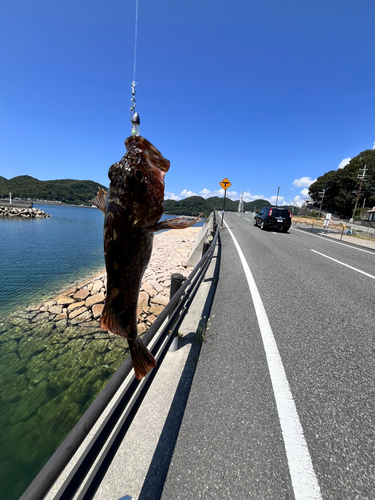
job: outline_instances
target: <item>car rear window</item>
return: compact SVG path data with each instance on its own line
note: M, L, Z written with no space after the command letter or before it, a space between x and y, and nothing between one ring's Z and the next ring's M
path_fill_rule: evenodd
M276 217L289 218L290 216L289 212L287 209L283 209L273 208L272 211L272 216Z

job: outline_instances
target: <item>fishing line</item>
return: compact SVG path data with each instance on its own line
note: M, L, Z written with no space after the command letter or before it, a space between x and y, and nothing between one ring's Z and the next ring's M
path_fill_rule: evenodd
M138 17L138 0L136 0L136 5L135 24L135 31L134 56L134 74L133 81L135 85L136 71L136 62L137 44L137 35Z
M135 112L136 103L135 96L136 92L135 90L136 84L135 80L136 76L136 66L137 44L138 10L138 0L136 0L135 28L134 56L134 72L133 79L131 87L132 97L131 99L130 118L132 124L131 133L133 135L139 135L139 129L140 121L139 114Z

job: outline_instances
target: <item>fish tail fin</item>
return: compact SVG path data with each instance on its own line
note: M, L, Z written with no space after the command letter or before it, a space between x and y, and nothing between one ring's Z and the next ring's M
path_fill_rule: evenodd
M153 368L156 366L156 360L142 341L139 337L134 340L128 340L129 347L136 378L140 380Z
M157 365L155 359L143 342L138 336L134 341L128 337L129 333L121 323L119 316L114 312L110 303L107 303L103 311L103 314L100 321L100 326L105 330L122 336L127 339L131 356L133 366L136 378L140 380L153 368Z
M92 204L96 206L98 208L104 213L105 213L105 206L106 194L107 194L105 190L99 187L98 190L98 192L96 196L93 200L90 200Z

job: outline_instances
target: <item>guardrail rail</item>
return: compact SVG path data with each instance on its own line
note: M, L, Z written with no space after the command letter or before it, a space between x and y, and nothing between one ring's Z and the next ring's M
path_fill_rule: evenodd
M204 255L161 313L143 336L143 341L147 346L155 339L151 351L157 361L157 366L140 382L133 375L99 428L55 496L54 500L71 500L83 484L84 485L76 499L83 500L92 499L116 453L163 361L204 277L212 258L218 237L219 231L214 211L214 236L210 246L205 248ZM131 359L129 355L62 443L22 495L19 500L42 500L59 477L114 396L132 370Z

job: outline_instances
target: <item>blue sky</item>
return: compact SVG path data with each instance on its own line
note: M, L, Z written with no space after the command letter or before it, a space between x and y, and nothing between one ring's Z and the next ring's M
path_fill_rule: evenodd
M227 196L237 200L243 190L247 201L262 197L274 202L280 186L279 203L300 202L307 197L308 184L327 171L336 169L365 149L372 149L375 141L375 74L374 31L375 3L370 0L339 0L324 1L267 0L260 2L209 0L139 0L136 78L137 86L137 109L141 118L141 134L153 143L172 164L165 178L167 198L180 199L193 194L206 196L220 195L220 181L226 177L232 182ZM107 169L125 153L123 141L130 133L129 113L134 66L135 0L80 1L4 0L0 20L0 175L9 178L20 175L30 175L41 180L68 178L93 180L108 186Z

